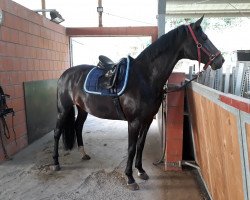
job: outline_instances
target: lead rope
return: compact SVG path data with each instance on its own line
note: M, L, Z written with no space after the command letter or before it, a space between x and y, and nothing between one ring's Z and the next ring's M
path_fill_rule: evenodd
M161 123L161 131L162 137L164 141L163 142L163 147L162 154L159 160L153 163L153 165L157 166L158 165L162 163L163 163L164 157L165 159L166 145L166 140L164 136L166 134L162 131L164 131L164 124L166 123L164 123L166 116L166 106L167 90L167 84L165 84L163 88L163 94L162 105L161 114L162 118Z
M182 90L184 88L193 81L197 79L199 77L204 73L204 70L198 72L195 77L188 81L184 84L178 88L170 91L167 89L167 85L166 83L163 87L163 91L162 108L162 114L161 131L162 135L166 133L163 133L164 127L164 121L167 116L166 115L166 102L167 94L170 93ZM165 137L162 136L163 139L164 137L163 148L162 154L159 160L153 163L153 165L157 165L156 166L162 163L165 157L166 149L166 142Z
M193 81L199 78L205 71L204 69L203 71L199 71L195 76L195 77L188 81L187 82L176 89L172 90L166 90L166 94L182 90L184 88Z

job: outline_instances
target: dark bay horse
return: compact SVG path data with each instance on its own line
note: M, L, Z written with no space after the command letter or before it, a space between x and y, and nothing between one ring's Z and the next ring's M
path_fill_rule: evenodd
M144 145L147 133L152 121L158 110L162 101L163 93L163 87L170 75L174 67L178 60L185 58L198 61L205 64L209 64L215 70L222 67L224 59L220 53L204 33L200 25L202 21L203 17L188 26L182 25L162 36L141 52L137 58L131 60L131 65L129 75L128 84L124 93L119 98L121 108L128 123L128 154L127 165L125 171L127 178L127 184L131 190L140 189L133 176L132 171L133 160L136 154L135 166L138 170L138 176L142 179L146 180L149 178L142 165L142 157ZM111 97L106 96L102 96L85 93L82 88L86 77L89 71L96 66L85 65L81 65L68 69L63 73L58 82L57 104L58 110L57 122L54 137L54 153L53 157L54 161L53 170L60 170L58 158L58 142L62 134L65 149L72 149L76 138L79 148L83 155L83 159L90 159L90 157L84 152L82 134L83 125L87 117L88 113L100 118L116 120L123 120L118 114ZM78 114L75 120L74 105L77 106Z

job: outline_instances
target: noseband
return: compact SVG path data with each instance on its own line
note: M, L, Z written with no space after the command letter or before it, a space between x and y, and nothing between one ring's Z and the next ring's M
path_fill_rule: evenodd
M188 25L188 28L192 36L192 37L196 44L197 48L198 56L199 68L200 70L201 56L201 49L209 58L209 60L206 65L202 68L205 70L206 70L208 66L212 63L215 58L221 54L221 52L219 51L215 54L210 53L198 40L193 31L190 25Z

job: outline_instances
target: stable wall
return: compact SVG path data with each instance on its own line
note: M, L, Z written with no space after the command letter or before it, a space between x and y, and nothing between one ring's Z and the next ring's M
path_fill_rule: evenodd
M192 128L196 161L200 168L200 172L213 200L236 200L249 199L250 181L249 173L250 139L250 102L249 100L232 95L228 95L217 91L197 83L192 83L187 92L190 111L190 117Z
M184 97L185 91L181 90L179 91L171 92L167 94L166 101L166 115L167 115L165 123L165 138L166 142L165 157L165 170L174 171L178 171L182 169L180 163L183 159L183 139L184 109ZM172 73L168 80L168 90L173 91L177 88L175 87L180 87L185 81L185 73Z
M11 117L7 117L7 122L11 131L11 139L9 140L4 139L5 146L9 155L12 155L28 145L24 93L23 83L26 82L41 80L57 79L65 69L69 68L69 45L65 27L54 23L40 15L10 0L0 0L0 7L3 11L4 19L3 25L0 26L0 84L3 88L5 93L9 94L11 98L7 100L8 106L13 108L16 113L14 120L14 128L16 133L17 143L16 145L14 141L14 135L12 129ZM3 153L1 145L0 148L0 160L3 160Z

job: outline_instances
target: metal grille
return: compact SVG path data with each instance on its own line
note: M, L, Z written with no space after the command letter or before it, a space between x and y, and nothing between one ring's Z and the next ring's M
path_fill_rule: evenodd
M228 93L235 94L235 95L244 97L250 99L250 63L248 62L240 62L235 65L237 66L232 68L232 73L230 73L230 67L227 67L225 74L223 74L223 70L222 68L215 71L210 68L208 68L199 78L198 76L197 82L199 83L223 92ZM194 76L193 75L193 69L194 68L190 67L190 71L189 78Z
M250 67L246 67L248 68L245 70L245 86L246 84L245 89L246 87L245 97L250 99Z

